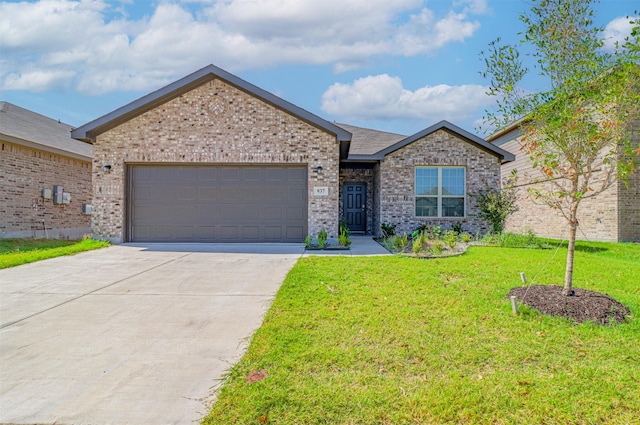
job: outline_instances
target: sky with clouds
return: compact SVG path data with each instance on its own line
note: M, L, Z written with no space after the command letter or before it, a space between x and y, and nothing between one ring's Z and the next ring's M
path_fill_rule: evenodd
M522 28L518 17L532 5L529 0L47 0L31 1L0 1L0 98L77 127L212 63L327 120L410 135L444 118L474 133L486 109L495 102L485 94L487 82L481 76L482 64L479 54L496 37L515 43ZM638 9L636 0L602 0L596 7L596 24L605 27L609 45L623 38L631 30L626 17ZM546 83L533 78L527 82L532 91Z

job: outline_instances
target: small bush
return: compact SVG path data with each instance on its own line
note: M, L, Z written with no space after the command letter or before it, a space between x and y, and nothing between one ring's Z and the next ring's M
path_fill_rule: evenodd
M444 244L443 242L439 240L435 240L431 245L431 250L433 254L438 255L442 254L442 253L444 249Z
M381 223L381 227L382 237L386 239L391 237L395 235L395 233L396 225L395 225L388 223Z
M408 242L408 236L406 232L404 232L402 236L398 235L394 236L394 247L396 248L396 252L404 252L407 246Z
M307 235L304 240L305 246L306 248L310 248L312 244L312 239L311 235Z
M465 243L466 243L470 242L471 238L471 235L467 232L465 232L460 235L460 237L461 241Z
M516 178L514 173L510 178L505 181L501 189L499 181L495 188L490 186L485 180L485 188L478 190L474 197L477 200L479 209L477 216L491 223L493 233L498 234L503 231L505 222L507 217L518 210L516 203L517 199L517 191L514 186Z
M454 223L452 227L453 233L454 231L456 235L459 235L463 233L463 227L462 222L457 221L459 222Z
M445 231L442 237L443 240L449 248L454 249L457 243L457 234L452 230L448 230L450 231Z
M413 252L416 254L417 254L421 251L423 247L423 243L420 237L416 239L414 239L412 247Z
M350 238L349 238L348 234L342 233L341 233L338 238L339 245L347 247L348 246L350 246L351 242Z
M318 244L319 248L324 248L328 235L327 231L324 229L322 229L318 234Z

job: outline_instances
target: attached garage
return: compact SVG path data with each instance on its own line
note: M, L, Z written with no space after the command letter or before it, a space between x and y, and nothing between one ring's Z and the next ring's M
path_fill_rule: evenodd
M134 242L299 242L307 235L307 167L302 165L181 165L128 165L127 222L127 240Z
M351 136L348 131L210 64L202 69L74 130L71 137L93 144L93 166L92 232L95 237L107 239L113 243L134 242L271 242L302 243L307 235L314 235L323 229L336 236L339 219L339 162L347 157Z

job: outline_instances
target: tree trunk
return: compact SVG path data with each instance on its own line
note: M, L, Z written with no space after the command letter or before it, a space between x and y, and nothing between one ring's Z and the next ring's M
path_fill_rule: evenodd
M573 294L572 285L574 262L575 246L577 229L578 225L578 221L575 216L575 212L573 212L569 223L570 225L569 241L566 262L564 285L562 293L565 296L569 296Z

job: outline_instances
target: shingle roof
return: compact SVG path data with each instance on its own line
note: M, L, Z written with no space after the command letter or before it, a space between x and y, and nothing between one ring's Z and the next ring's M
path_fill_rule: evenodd
M92 156L92 145L75 140L71 136L72 126L4 101L0 101L0 139L10 142L86 161L90 161Z
M351 133L352 137L349 153L351 155L372 155L406 138L406 136L394 133L385 132L376 130L349 125L340 123L336 123L336 125Z
M227 83L283 110L307 122L332 134L336 135L337 141L348 143L351 139L351 134L343 129L287 101L213 65L209 65L183 78L101 117L82 126L73 131L72 137L88 142L92 142L96 136L132 118L156 107L202 84L215 78L219 78Z
M439 130L445 130L453 133L465 140L469 143L498 157L503 162L513 161L515 159L514 155L498 147L487 142L483 139L445 120L426 128L419 132L407 137L373 154L365 155L350 154L348 159L357 160L384 160L385 156L403 147Z

